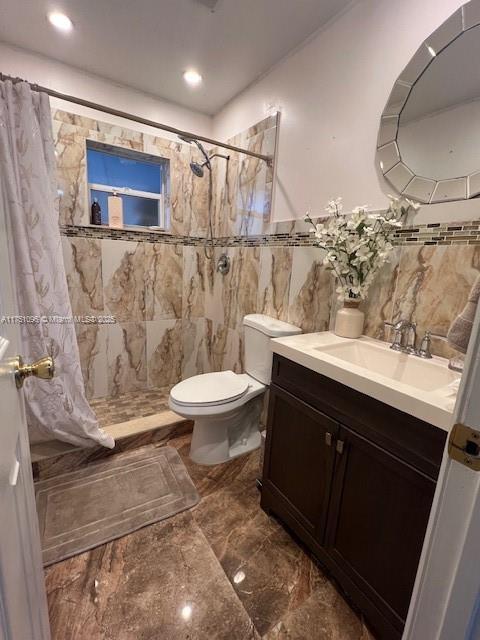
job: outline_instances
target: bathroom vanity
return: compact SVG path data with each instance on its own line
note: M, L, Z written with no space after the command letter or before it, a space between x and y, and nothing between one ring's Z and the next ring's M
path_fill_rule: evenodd
M274 354L261 503L263 509L278 516L315 554L366 618L380 639L400 639L405 622L446 439L448 421L453 403L448 390L455 377L439 359L428 370L429 363L417 363L409 356L388 352L388 345L364 338L359 341L341 339L327 333L317 335L315 346L307 335L273 341ZM417 374L423 376L425 385L435 386L416 395L402 379L407 369L410 380ZM435 425L424 418L430 411Z

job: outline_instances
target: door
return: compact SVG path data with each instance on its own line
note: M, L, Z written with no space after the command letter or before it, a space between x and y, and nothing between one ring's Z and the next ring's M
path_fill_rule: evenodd
M3 204L0 196L0 404L1 408L0 439L0 640L46 640L50 637L38 525L35 506L28 437L21 390L16 389L13 358L19 354L18 325L5 323L4 319L17 313L12 287L7 251L9 246ZM35 383L31 379L27 384Z
M272 385L270 390L269 419L262 490L262 506L271 499L286 506L293 512L297 523L321 544L323 539L333 467L334 453L333 443L338 427L337 423L290 394Z
M327 528L326 550L333 561L372 602L401 634L407 614L435 489L435 481L395 456L347 428L342 426L338 434L336 470L334 476Z
M450 458L445 450L434 501L404 635L405 640L480 640L480 471L475 471ZM454 412L452 423L462 423L480 432L480 309L479 305L471 336L465 366Z

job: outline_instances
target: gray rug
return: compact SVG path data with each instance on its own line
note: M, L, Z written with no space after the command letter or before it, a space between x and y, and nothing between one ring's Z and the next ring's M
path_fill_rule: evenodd
M195 505L199 500L199 496L187 471L176 450L171 447L161 447L157 449L141 450L100 462L79 470L37 482L35 487L44 562L45 566L62 560L132 532L140 528L172 516Z

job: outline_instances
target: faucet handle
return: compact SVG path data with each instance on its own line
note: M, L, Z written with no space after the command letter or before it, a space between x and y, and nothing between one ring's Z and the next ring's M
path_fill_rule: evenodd
M411 355L417 355L417 347L416 349L417 336L416 329L417 331L417 326L416 322L409 322L406 326L406 330L408 331L407 335L405 348L405 352Z
M421 342L417 355L422 358L427 359L432 359L431 348L431 342L432 338L436 338L441 339L447 341L447 336L440 334L427 330Z
M394 338L390 348L395 351L402 351L403 349L402 343L403 331L403 326L402 321L395 323L385 321L384 324L386 326L393 329L394 333Z

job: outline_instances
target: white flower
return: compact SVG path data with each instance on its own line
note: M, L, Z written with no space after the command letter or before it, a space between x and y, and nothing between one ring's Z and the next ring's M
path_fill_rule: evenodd
M368 208L368 205L361 205L363 206L358 206L353 209L352 212L353 214L357 214L366 212Z
M327 205L325 209L328 213L333 214L340 214L343 208L342 202L342 198L338 196L338 198L330 200Z
M413 208L415 210L413 211L418 211L420 209L421 205L420 203L413 201L407 198L405 198L405 201L408 203L409 207Z
M333 272L337 279L337 293L345 298L364 299L378 271L388 260L393 248L390 238L393 229L402 225L401 219L409 209L410 202L392 197L388 210L382 213L369 213L366 205L355 208L350 215L342 214L341 197L330 201L326 210L333 214L326 223L315 224L308 215L308 220L311 224L310 231L315 234L315 245L325 250L323 263L327 269Z

